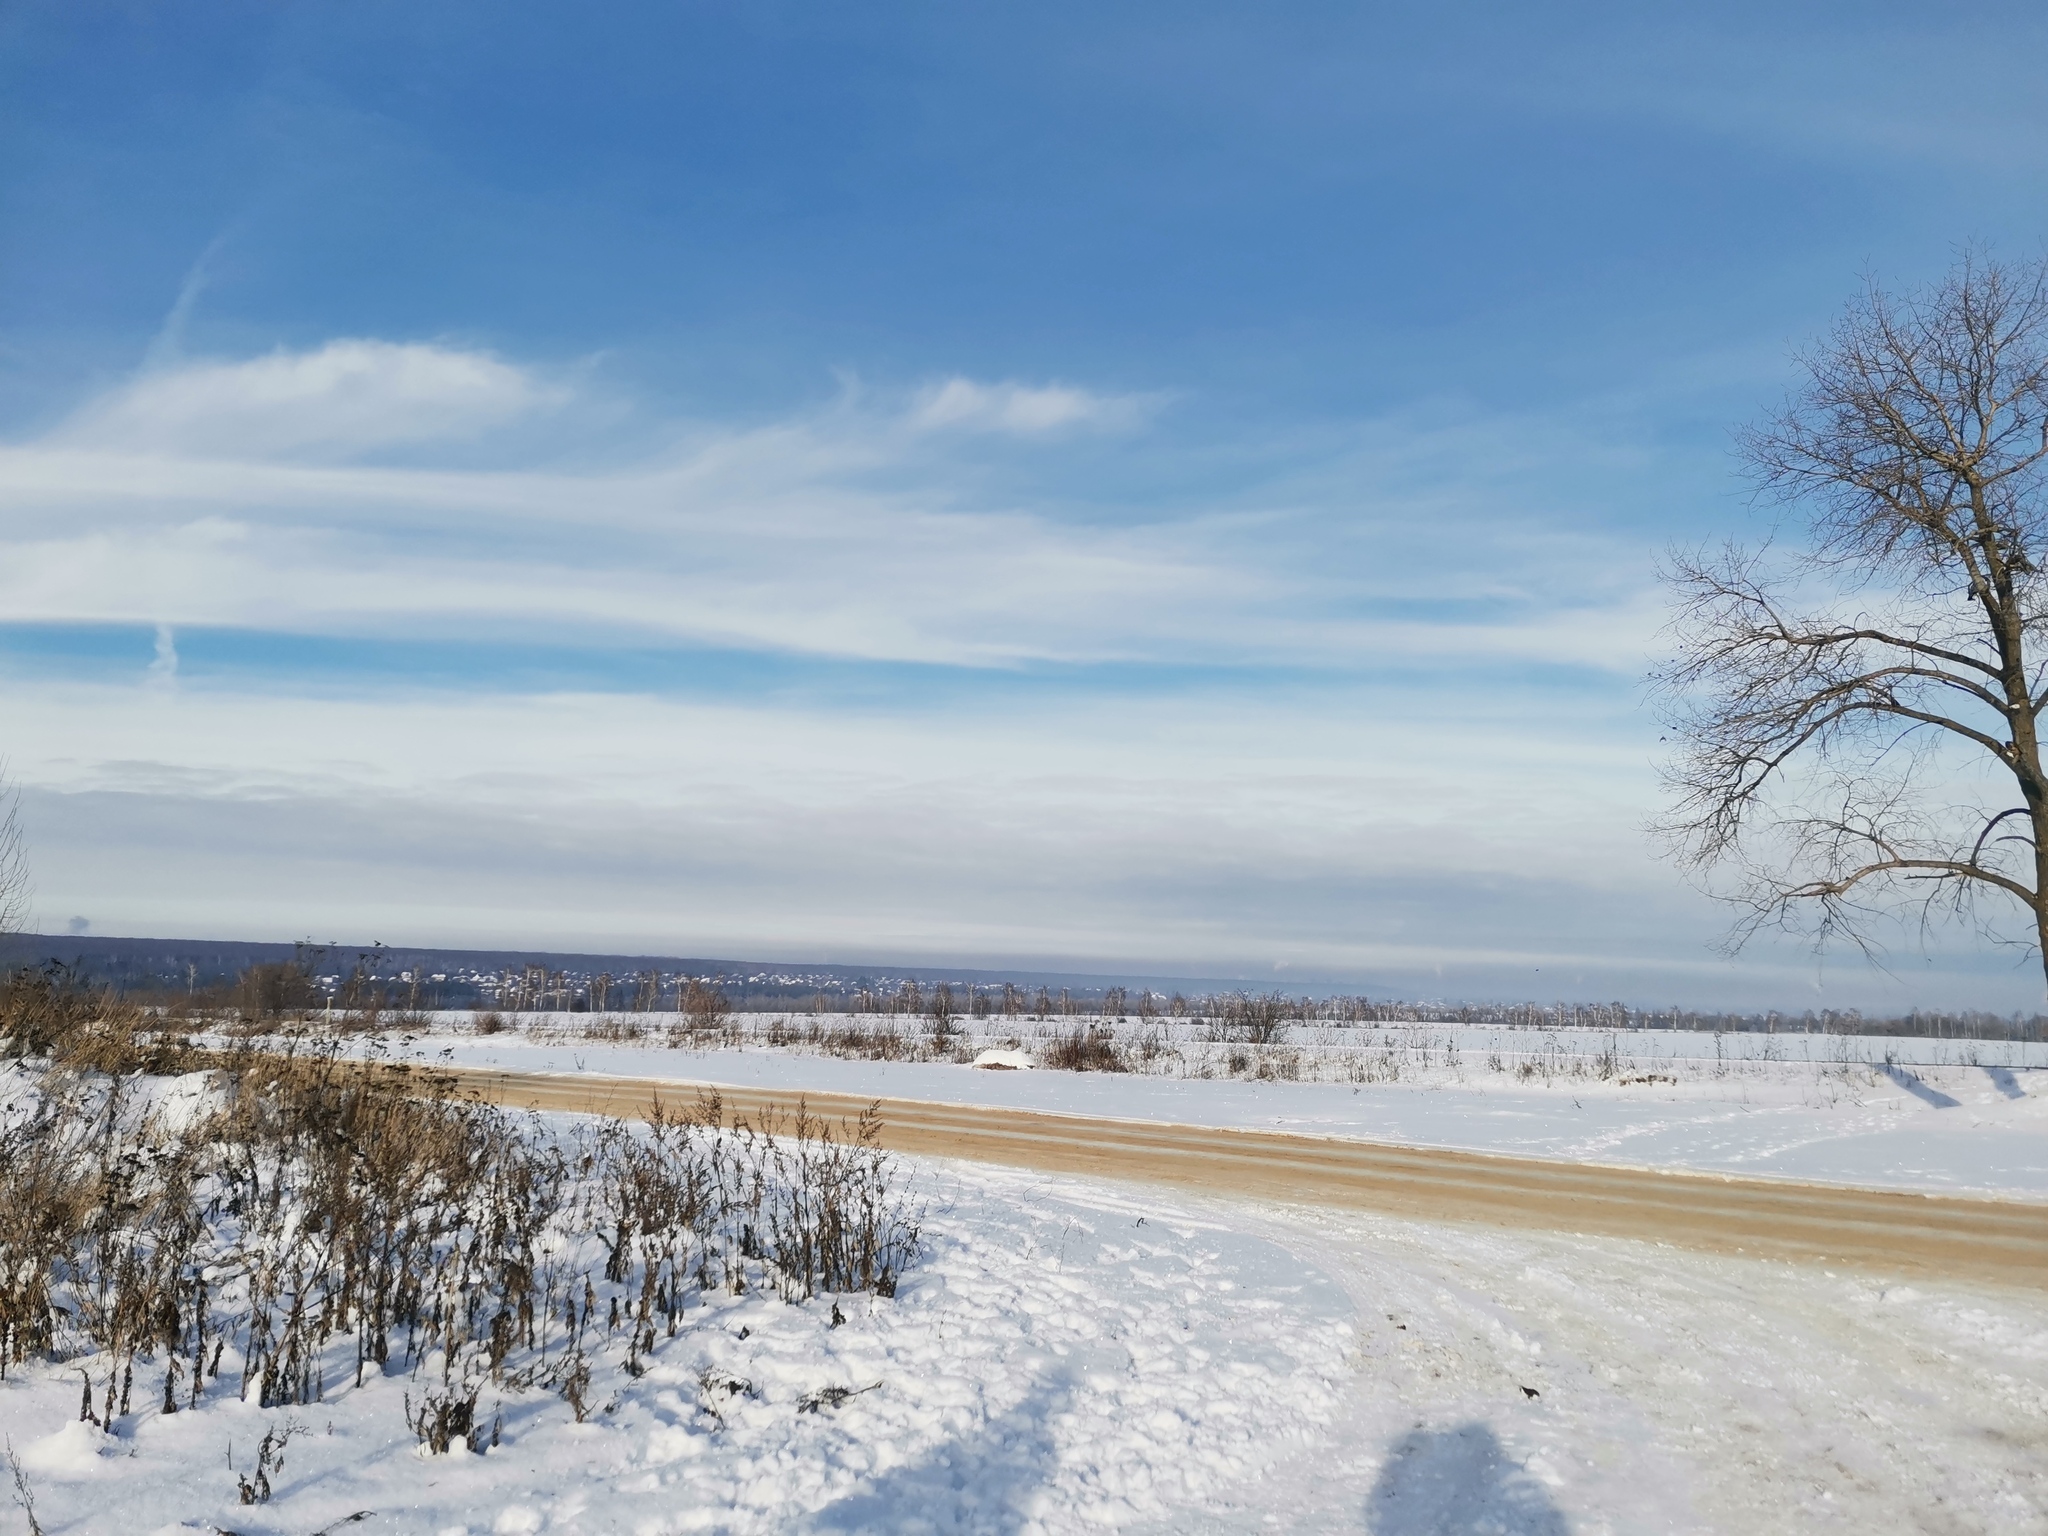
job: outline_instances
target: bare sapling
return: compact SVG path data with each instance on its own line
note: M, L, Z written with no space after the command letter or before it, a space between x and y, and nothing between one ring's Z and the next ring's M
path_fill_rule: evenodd
M4 1457L10 1476L14 1501L23 1514L28 1536L44 1536L36 1512L34 1491L9 1439L4 1445Z
M690 977L682 987L679 1001L685 1027L690 1036L700 1038L714 1034L720 1029L731 1012L731 1005L725 994L714 982Z
M927 1008L927 1016L930 1022L934 1053L942 1054L950 1049L953 1038L957 1032L955 999L951 986L946 983L941 983L932 990Z
M19 791L4 765L0 765L0 935L20 932L28 920L31 903L31 886L20 814Z

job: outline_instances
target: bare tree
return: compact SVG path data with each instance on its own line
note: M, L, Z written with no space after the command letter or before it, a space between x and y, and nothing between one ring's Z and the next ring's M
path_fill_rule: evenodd
M0 768L0 933L17 933L26 925L30 911L30 885L19 815L19 792L4 771Z
M693 1034L705 1034L719 1029L731 1012L730 1001L716 982L708 979L686 978L679 988L678 1009L684 1014L688 1031Z
M1807 381L1779 413L1742 434L1741 451L1760 491L1806 524L1794 550L1727 548L1674 555L1665 574L1677 597L1676 656L1654 675L1679 752L1666 772L1675 800L1661 827L1687 866L1732 878L1711 887L1741 906L1733 944L1769 924L1874 946L1873 920L1885 915L1974 920L1991 937L2032 947L2048 968L2048 790L2038 725L2048 694L2041 647L2048 545L2048 261L2004 264L1970 252L1934 287L1897 299L1871 283L1804 362Z

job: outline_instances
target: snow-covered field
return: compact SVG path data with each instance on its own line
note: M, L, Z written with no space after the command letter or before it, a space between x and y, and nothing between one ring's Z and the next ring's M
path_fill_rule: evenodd
M588 1016L531 1015L531 1027L478 1037L464 1015L443 1015L434 1032L381 1042L393 1054L516 1070L675 1078L729 1085L934 1100L1338 1136L1524 1155L2048 1200L2048 1044L1806 1035L1695 1035L1660 1030L1629 1034L1410 1026L1347 1030L1311 1026L1309 1040L1260 1047L1175 1039L1148 1060L1134 1047L1126 1058L1142 1070L1122 1073L976 1070L956 1060L848 1059L794 1042L772 1047L764 1021L727 1031L715 1048L665 1046L672 1018L628 1015L627 1026L649 1031L637 1042L593 1037ZM960 1056L1013 1035L985 1032L954 1050ZM1294 1076L1258 1076L1260 1063L1289 1062ZM1233 1051L1246 1059L1238 1076L1227 1071ZM873 1021L824 1020L826 1029ZM913 1043L924 1026L905 1021Z
M319 1402L268 1410L237 1395L232 1357L195 1408L164 1416L158 1364L138 1362L131 1412L108 1433L78 1419L82 1378L103 1390L105 1370L93 1356L16 1366L0 1386L0 1425L41 1531L309 1536L329 1532L1209 1532L1530 1533L1927 1531L2048 1534L2048 1292L1914 1283L1572 1235L1470 1229L937 1161L899 1161L923 1223L923 1254L890 1297L694 1292L679 1329L630 1368L615 1338L594 1352L583 1420L557 1387L488 1390L479 1407L500 1425L489 1449L425 1455L405 1419L422 1383L405 1369L329 1372ZM735 1029L718 1050L594 1038L558 1015L529 1030L475 1036L461 1022L375 1048L434 1060L936 1099L2048 1198L2048 1061L2041 1047L1918 1041L1682 1036L1495 1040L1434 1026L1260 1049L1232 1076L1225 1042L1175 1040L1139 1073L985 1072L947 1060L853 1060ZM240 1501L265 1436L287 1436L265 1502ZM1313 1072L1259 1079L1272 1051L1325 1049ZM1345 1052L1379 1057L1379 1079L1329 1069Z
M137 1412L112 1436L77 1422L77 1372L42 1366L0 1388L0 1415L46 1532L584 1531L1221 1532L1571 1532L2048 1532L2048 1297L1882 1282L1598 1240L1453 1230L1343 1213L1267 1210L1006 1171L915 1164L930 1250L893 1300L870 1298L791 1305L764 1294L713 1299L633 1377L606 1363L581 1426L558 1395L506 1394L500 1444L480 1455L422 1456L402 1421L403 1374L335 1388L310 1407L263 1410L220 1389L196 1412ZM292 1431L269 1503L239 1504L235 1469L248 1473L264 1432Z

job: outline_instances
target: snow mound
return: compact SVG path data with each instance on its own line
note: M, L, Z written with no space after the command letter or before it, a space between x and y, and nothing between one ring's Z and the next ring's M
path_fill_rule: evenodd
M993 1048L980 1051L972 1065L977 1068L1000 1070L1020 1070L1031 1069L1036 1065L1028 1053L1020 1050Z
M74 1420L55 1432L29 1443L19 1451L19 1461L25 1470L58 1481L79 1481L100 1477L108 1470L103 1458L110 1446L109 1440L96 1425L82 1420Z

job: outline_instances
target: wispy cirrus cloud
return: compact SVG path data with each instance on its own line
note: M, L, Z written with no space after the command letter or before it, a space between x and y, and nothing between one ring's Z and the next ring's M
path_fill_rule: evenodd
M1141 428L1154 398L956 379L896 397L856 391L823 407L745 426L677 421L600 465L580 462L545 425L585 404L574 389L491 354L420 344L345 341L304 352L154 370L86 404L45 438L0 448L0 605L18 621L194 625L377 637L462 634L709 645L852 659L976 667L1115 662L1348 669L1398 658L1459 666L1488 660L1632 670L1655 622L1640 597L1603 585L1585 533L1468 519L1478 537L1448 546L1442 489L1412 509L1418 452L1475 460L1471 437L1388 429L1325 447L1326 483L1290 468L1265 503L1256 491L1149 507L1145 516L1034 492L1028 470L982 457L975 444L996 432L1056 463L1065 428ZM1385 505L1379 519L1344 505L1361 487ZM1545 564L1577 573L1566 589L1545 581ZM380 450L403 447L404 463L378 462ZM536 442L564 450L537 465Z
M344 457L397 446L465 438L515 421L563 400L565 391L487 352L423 343L395 343L372 339L337 339L309 352L278 351L246 360L207 360L154 368L86 405L54 434L56 441L102 451L271 460L282 457Z
M1023 436L1045 435L1067 429L1122 430L1141 425L1159 407L1158 397L1145 395L1109 395L1061 384L1036 386L1010 382L990 384L955 376L919 391L908 419L919 429L997 432Z

